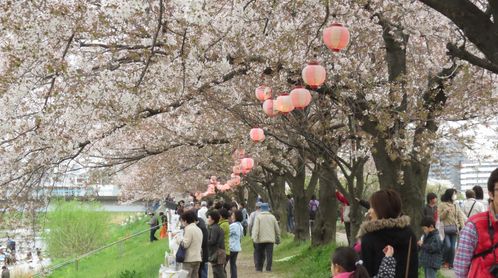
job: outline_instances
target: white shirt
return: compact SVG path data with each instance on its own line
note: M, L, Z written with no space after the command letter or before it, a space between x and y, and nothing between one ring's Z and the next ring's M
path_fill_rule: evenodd
M206 213L208 210L209 209L205 206L203 206L198 210L197 214L198 218L199 218L203 219L206 224L207 222L207 218Z
M462 210L466 217L470 217L476 214L481 212L485 212L487 209L482 203L473 198L470 198L464 201Z

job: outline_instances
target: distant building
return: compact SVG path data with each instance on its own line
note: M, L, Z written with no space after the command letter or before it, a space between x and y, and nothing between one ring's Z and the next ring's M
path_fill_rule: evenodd
M45 196L52 197L75 198L94 198L97 200L110 200L114 201L118 199L120 192L119 186L111 184L108 176L104 175L100 176L90 175L88 170L73 165L70 170L62 174L55 172L45 179L42 183L42 188L37 193L38 197Z
M463 191L470 189L474 186L477 185L481 186L487 192L487 182L490 174L494 169L498 168L498 161L491 162L481 161L473 162L467 162L461 164L460 173L460 182L461 184L460 189Z

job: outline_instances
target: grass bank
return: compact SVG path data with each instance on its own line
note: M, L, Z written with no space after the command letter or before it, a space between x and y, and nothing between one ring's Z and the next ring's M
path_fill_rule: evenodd
M330 268L330 261L331 255L335 249L336 245L335 244L331 244L319 247L311 248L309 241L303 242L294 242L292 236L288 236L283 239L281 244L276 246L274 250L274 257L273 270L279 277L298 278L308 277L319 278L327 278L331 277ZM252 242L247 236L243 242L243 250L250 250L249 253L253 251ZM419 277L424 278L423 272L420 268ZM446 277L439 273L438 272L437 278L442 278Z
M53 272L49 277L57 278L68 277L80 278L95 277L129 278L140 277L157 277L160 265L164 262L164 253L167 249L167 240L165 239L153 243L149 243L149 234L147 232L127 241L123 244L118 244L80 261L77 270L75 264L69 265ZM147 229L146 219L124 226L113 224L110 229L111 241L117 240L138 232ZM54 262L65 261L60 259ZM159 237L159 231L155 235Z

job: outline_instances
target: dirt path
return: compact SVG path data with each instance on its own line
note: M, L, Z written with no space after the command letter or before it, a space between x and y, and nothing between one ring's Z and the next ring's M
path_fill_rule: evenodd
M256 272L255 269L253 259L253 249L241 252L237 260L238 273L238 277L244 278L247 277L252 277L277 278L281 278L286 277L279 273L269 272ZM230 267L227 267L227 271L228 269Z

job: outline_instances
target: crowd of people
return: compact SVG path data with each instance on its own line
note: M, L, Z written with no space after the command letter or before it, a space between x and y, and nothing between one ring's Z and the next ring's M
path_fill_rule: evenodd
M426 197L427 204L421 209L422 217L420 224L423 236L419 239L410 225L411 221L410 217L402 214L402 202L399 193L394 190L380 190L371 195L368 201L356 199L368 211L356 237L348 238L349 246L337 248L332 255L330 271L334 277L366 277L413 278L418 277L419 268L423 269L426 278L433 278L440 268L454 269L456 277L498 277L498 238L494 232L498 227L498 198L493 198L498 189L498 168L491 173L488 182L489 202L484 200L483 190L479 185L465 192L466 200L462 202L457 201L458 192L454 189L447 189L441 197L439 203L437 193L428 193ZM180 202L175 212L180 215L183 236L176 239L186 252L183 268L190 273L188 277L208 277L207 265L211 264L214 278L227 277L227 265L230 264L230 277L237 277L237 257L242 250L241 241L244 236L249 235L253 243L254 270L259 272L272 270L274 244L280 244L281 236L278 221L270 211L270 206L259 198L254 211L249 214L244 203L203 201L185 206L185 202ZM351 230L349 212L350 201L337 191L337 198L341 204L341 218L349 235ZM287 217L287 230L291 232L295 229L294 216L294 199L288 194ZM313 196L308 205L311 228L319 208L319 201ZM166 215L160 215L160 219L152 215L150 223L151 227L151 242L155 239L154 233L159 225L159 220L167 224Z
M249 215L245 203L238 204L233 198L231 202L220 201L216 202L211 201L193 202L185 205L185 201L179 201L174 212L180 216L181 232L171 234L184 253L182 257L182 269L188 272L188 277L208 277L208 263L211 264L213 277L227 277L227 269L228 263L230 278L238 277L237 264L238 254L242 251L241 242L243 237L249 234L254 242L254 266L256 271L271 271L273 258L273 246L280 243L280 230L276 218L270 211L268 203L264 203L260 198L256 205L256 210ZM161 211L158 218L153 212L149 212L150 238L151 243L157 239L155 235L158 229L167 229L168 217Z

